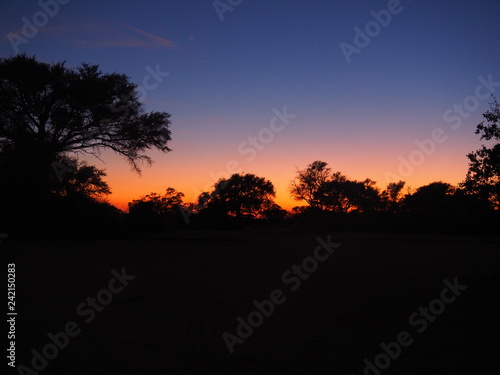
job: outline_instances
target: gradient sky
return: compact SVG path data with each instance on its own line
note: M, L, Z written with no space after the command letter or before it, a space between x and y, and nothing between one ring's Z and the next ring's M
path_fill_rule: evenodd
M147 110L167 111L172 115L172 152L164 154L152 150L153 167L145 167L141 176L134 172L124 159L110 152L102 152L101 159L87 160L107 172L107 180L113 191L109 201L123 209L128 201L152 192L162 193L169 186L185 193L185 202L193 201L200 192L209 189L219 177L229 177L227 166L270 179L277 189L277 202L288 209L301 203L290 200L288 188L297 168L302 169L315 160L322 160L353 179L372 178L382 189L390 181L402 179L414 188L439 180L455 184L464 179L467 169L466 154L480 147L481 143L474 131L491 101L490 92L500 91L500 2L493 0L459 1L404 0L400 1L324 0L222 0L218 2L231 9L219 15L212 0L157 1L65 0L44 19L41 1L0 0L0 57L9 57L17 52L32 55L45 62L65 61L73 68L84 62L99 65L102 71L124 73L140 86L150 69L162 71L157 87L148 91L144 103ZM346 43L355 47L355 28L371 33L370 42L346 58L340 45ZM13 46L11 32L22 36L25 19L39 24L38 33ZM377 29L372 13L389 9L395 12ZM285 108L290 117L285 127L280 120L273 121L275 132L269 131L273 118ZM268 144L259 143L258 149L245 142L260 134ZM427 149L425 156L414 142L426 140ZM486 88L480 77L494 82Z

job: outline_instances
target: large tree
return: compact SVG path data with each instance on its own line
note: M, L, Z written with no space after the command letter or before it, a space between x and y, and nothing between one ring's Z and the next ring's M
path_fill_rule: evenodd
M68 68L64 62L46 63L25 55L18 55L13 57L0 59L0 217L0 221L25 223L34 221L41 224L48 212L52 212L54 192L64 194L59 176L73 181L66 181L66 186L71 188L72 182L86 180L86 187L81 191L96 193L87 189L99 188L94 182L100 184L101 193L107 193L106 186L101 184L103 174L93 167L80 165L76 176L67 165L61 175L61 160L84 154L92 154L98 157L101 150L111 150L124 157L136 171L140 172L143 163L149 164L152 160L144 152L153 147L163 152L171 151L167 144L171 139L169 114L164 112L146 112L138 97L137 86L124 74L100 72L98 65L83 64L76 68Z
M478 150L467 155L469 162L469 169L465 181L460 185L468 192L478 196L484 200L489 202L492 207L496 209L500 208L500 142L500 112L500 105L496 99L491 104L489 110L482 115L486 119L478 125L475 132L477 134L481 134L481 140L498 142L489 147L484 145Z
M145 112L143 105L138 98L137 87L126 75L115 73L102 73L97 65L83 64L75 69L66 67L64 62L58 63L45 63L24 55L18 55L13 57L0 60L0 150L16 150L27 154L29 159L37 160L38 166L47 172L58 155L65 153L87 153L97 155L102 149L110 149L126 158L135 170L140 171L141 162L151 163L151 159L143 152L153 147L164 152L171 151L167 145L171 139L169 114L164 112Z

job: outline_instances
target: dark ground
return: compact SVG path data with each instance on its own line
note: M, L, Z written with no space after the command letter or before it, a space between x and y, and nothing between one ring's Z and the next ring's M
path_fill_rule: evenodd
M67 322L75 320L82 332L51 360L40 374L363 374L365 357L372 362L382 351L380 344L394 341L400 331L408 331L414 340L381 374L498 374L500 370L500 305L499 298L500 254L499 239L493 237L332 234L332 241L342 245L294 292L281 280L284 272L314 252L318 235L326 240L326 233L294 234L283 232L182 232L159 238L126 240L50 241L32 241L6 240L0 246L4 264L15 262L17 284L16 363L31 367L32 349L40 351L50 341L46 334L62 331ZM255 308L251 301L267 299L275 288L282 289L287 298L243 344L236 344L234 354L230 354L222 337L223 332L236 333L238 315L245 319ZM108 286L112 269L122 270L137 277L87 324L76 312L76 307ZM420 334L409 322L409 316L441 295L445 279L453 281L469 286ZM7 366L9 373L19 373Z

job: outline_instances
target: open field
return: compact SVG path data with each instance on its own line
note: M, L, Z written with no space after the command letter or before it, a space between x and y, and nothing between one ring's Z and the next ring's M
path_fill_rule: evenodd
M31 367L32 349L41 351L50 340L48 334L63 331L68 322L75 322L80 331L47 365L42 374L363 374L366 359L373 363L378 355L384 370L366 370L368 374L452 374L495 374L500 370L499 315L500 239L492 237L366 235L331 233L331 242L340 244L328 258L321 249L323 258L299 285L283 274L314 254L318 236L327 242L327 233L236 232L180 232L159 238L124 240L52 241L5 241L1 245L5 263L16 263L17 290L16 363ZM237 336L238 316L247 321L248 315L257 309L253 302L267 300L276 288L282 292L280 304L274 304L272 313L230 352L223 338L225 332ZM79 306L109 287L113 268L119 272L124 268L134 278L93 315ZM381 344L396 341L401 332L407 332L406 342L388 363L383 362ZM434 311L444 306L444 310L410 321L409 316L430 305ZM445 280L465 286L454 295L450 288L444 295L447 302L431 302L443 299Z

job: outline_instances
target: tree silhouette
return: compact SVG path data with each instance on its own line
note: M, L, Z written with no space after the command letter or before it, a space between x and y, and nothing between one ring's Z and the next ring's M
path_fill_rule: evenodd
M413 212L443 212L449 209L453 203L453 196L456 190L451 184L440 181L438 182L434 182L418 188L413 194L409 195L404 198L404 206L409 210Z
M325 209L324 203L318 193L324 184L326 182L330 180L330 174L331 170L326 162L320 161L314 161L313 163L309 164L305 170L297 170L296 178L291 182L290 191L291 195L295 200L299 201L303 200L313 208Z
M169 187L163 195L152 193L137 200L134 200L128 204L129 210L128 219L128 223L132 228L141 231L156 231L166 229L180 221L180 216L179 207L182 206L184 194L175 190L174 188Z
M388 209L393 212L398 210L402 199L403 198L401 193L405 185L405 181L399 181L397 182L392 182L387 185L386 189L382 192L381 197L386 203Z
M125 157L138 172L142 162L150 163L151 159L143 152L153 147L165 152L171 151L166 144L171 140L169 113L157 112L146 113L138 98L135 84L131 83L126 75L114 73L110 74L103 74L97 65L84 64L76 69L67 68L64 63L46 64L24 54L0 60L0 150L19 150L45 174L50 173L52 163L60 154L80 152L96 155L103 149L109 149Z
M54 163L60 162L61 158L80 153L98 156L101 150L110 149L124 157L138 173L143 162L150 163L151 159L143 152L153 147L163 152L170 151L167 144L170 139L170 114L163 112L146 113L138 98L135 86L125 74L103 74L96 65L83 64L75 69L66 68L65 63L44 63L25 55L18 55L13 57L0 59L0 170L1 214L9 217L8 221L15 221L15 216L33 216L24 220L42 223L43 217L49 210L53 193L61 187L59 183L54 184ZM103 174L93 167L81 165L74 176L67 170L68 176L76 183L78 179L86 180L86 189L92 186L98 190L85 192L93 194L98 192L100 183L100 193L106 193L106 188L102 183Z
M489 203L496 209L500 208L500 142L489 148L484 145L478 150L467 155L469 162L469 169L465 181L460 184L467 192L478 196ZM500 105L496 99L490 105L490 109L482 115L486 121L481 122L477 127L475 133L481 135L480 139L488 141L495 140L500 141Z
M369 179L362 181L350 180L339 172L335 172L330 180L325 182L318 191L318 198L326 209L333 212L341 213L345 213L353 211L362 212L372 211L381 207L381 200L379 192L375 185L375 182Z
M271 222L276 222L281 221L287 217L288 213L289 212L283 209L277 204L273 202L265 208L262 212L262 217L267 220Z
M221 179L215 184L213 192L205 192L200 195L198 199L199 203L204 206L206 210L216 213L221 213L230 215L236 217L239 221L243 216L256 217L262 214L267 210L275 208L273 200L275 196L275 190L273 185L270 181L252 174L234 174L228 179Z
M352 199L350 199L351 187L349 184L347 177L339 172L334 172L331 177L326 177L319 187L314 195L316 199L319 203L318 207L335 212L348 212L353 205Z
M54 182L55 189L52 191L56 194L67 196L78 194L94 199L99 200L112 193L108 185L103 179L106 175L104 171L93 166L84 161L80 161L75 158L67 157L62 157L59 163L67 168L63 169L64 174L56 176L60 178L59 183Z
M328 163L321 161L315 161L307 166L306 170L298 170L295 178L291 183L290 192L292 197L296 200L303 200L310 205L312 209L326 210L339 213L346 213L355 210L360 212L369 211L379 208L381 204L380 194L373 181L369 179L362 181L356 181L350 180L340 172L331 173L331 169L327 167Z

